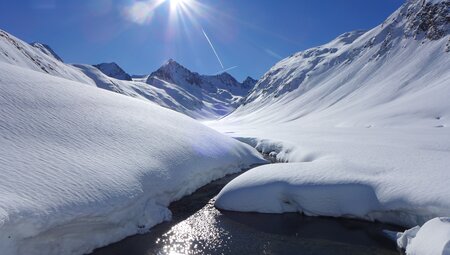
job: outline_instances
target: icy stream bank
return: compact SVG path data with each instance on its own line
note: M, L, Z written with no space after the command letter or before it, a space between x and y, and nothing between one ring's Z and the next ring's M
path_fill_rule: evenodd
M148 234L134 236L95 251L92 255L167 254L251 254L259 253L274 254L294 254L301 250L303 254L376 254L382 255L399 254L394 243L384 235L383 230L387 229L397 231L402 230L396 226L355 220L318 217L308 217L297 213L277 214L242 213L217 210L214 206L214 196L230 181L240 174L238 173L215 181L203 187L191 195L171 204L169 208L173 215L172 221L163 223L153 228Z

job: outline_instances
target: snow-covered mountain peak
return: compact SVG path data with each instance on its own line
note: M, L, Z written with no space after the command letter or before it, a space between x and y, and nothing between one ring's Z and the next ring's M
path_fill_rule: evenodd
M171 58L156 71L150 74L146 82L152 86L160 88L170 87L169 95L178 100L183 101L183 105L191 111L202 112L202 117L211 118L227 114L239 106L242 100L253 86L251 83L243 84L237 81L233 76L226 72L215 75L202 75L196 72L191 71Z
M147 83L151 84L156 79L163 80L167 82L174 83L181 86L188 85L194 85L211 91L211 90L232 88L244 90L251 87L244 86L240 83L230 74L226 72L221 73L216 75L202 75L196 72L191 71L173 59L170 59L156 71L151 74L150 75L147 80ZM238 93L242 96L246 96L241 94L243 93Z
M194 73L192 72L181 64L173 59L169 59L166 63L161 66L160 69L174 71L182 71L180 70L187 72Z
M183 80L187 82L192 85L199 85L199 74L192 72L174 60L170 59L155 72L151 73L147 81L148 84L150 82L156 77L163 80L168 82L177 83Z
M49 45L40 43L38 42L34 42L30 44L30 45L38 49L43 52L43 53L56 59L62 62L63 62L62 58L60 58L58 54L54 51L53 50Z
M121 68L117 63L113 62L111 63L102 63L97 65L93 65L97 68L103 73L108 76L114 78L121 80L125 80L130 81L132 80L132 77Z
M161 69L171 70L178 69L183 69L187 70L187 68L186 68L182 65L173 59L171 58L163 64L160 68Z
M230 74L226 72L224 72L215 76L216 77L222 82L226 85L229 86L234 86L241 87L241 84Z

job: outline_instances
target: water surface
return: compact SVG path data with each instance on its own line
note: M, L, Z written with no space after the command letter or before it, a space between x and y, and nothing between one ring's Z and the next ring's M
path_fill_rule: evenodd
M93 255L189 254L321 254L377 254L381 255L398 254L395 243L384 236L382 229L398 231L403 230L396 226L353 220L318 217L308 217L297 213L279 214L263 214L220 211L213 207L214 197L224 185L238 175L231 175L207 185L193 194L173 203L169 208L173 213L173 220L156 226L148 234L132 236L112 245L94 251Z

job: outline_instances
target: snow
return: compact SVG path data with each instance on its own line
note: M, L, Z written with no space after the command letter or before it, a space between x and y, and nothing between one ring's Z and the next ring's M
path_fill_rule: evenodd
M0 246L3 254L83 254L133 234L144 232L162 221L170 219L169 203L190 193L210 181L263 161L254 149L216 132L183 115L147 102L79 83L4 63L0 63L0 156Z
M234 107L227 106L225 102L218 102L212 97L208 97L214 104L208 104L204 102L206 96L200 91L195 95L177 84L170 83L154 78L151 85L141 79L137 79L130 81L119 80L106 75L97 68L91 65L75 64L74 66L91 79L97 87L146 101L150 101L164 107L184 114L197 119L213 118L218 117L212 112L216 109L226 109L224 113L232 110Z
M396 233L396 237L394 239L396 240L397 244L398 247L404 250L405 250L408 245L409 245L411 241L417 234L420 229L420 227L418 226L416 226L403 232Z
M406 254L409 255L446 255L450 254L450 218L436 218L431 220L426 223L421 227L416 227L403 233L399 234L398 244L400 248L406 249Z
M448 254L448 217L450 213L450 142L450 63L448 1L440 0L414 1L408 2L373 30L346 33L327 44L298 53L281 61L265 74L253 88L238 82L228 74L205 76L192 72L172 60L151 75L135 77L135 81L124 81L109 77L93 66L64 64L48 51L31 46L0 30L0 154L0 246L6 254L81 254L129 235L148 230L152 226L171 217L166 205L212 180L263 160L252 148L211 130L186 116L161 108L157 104L199 119L227 116L205 124L246 143L284 164L273 164L252 169L228 184L217 197L216 207L229 210L279 213L286 212L301 212L305 214L377 220L416 228L399 235L398 244L410 254Z
M180 112L197 119L214 119L225 115L234 110L257 82L250 77L241 83L237 81L227 73L216 75L200 75L189 70L173 60L169 61L156 71L149 75L143 75L133 78L129 75L116 63L105 63L93 66L84 64L77 64L73 65L64 63L49 46L38 43L28 44L0 29L0 62L8 63L86 84L155 103L167 108Z
M284 164L276 164L255 168L232 181L221 192L216 201L216 206L226 210L279 213L286 212L302 212L308 215L355 218L392 223L408 227L421 226L434 218L450 216L450 172L448 167L450 163L450 100L450 52L448 48L450 27L446 19L448 15L448 1L438 1L433 5L422 5L420 1L411 1L404 5L379 26L367 32L359 31L344 34L327 44L298 53L279 62L264 75L238 109L222 119L205 123L213 128L247 143ZM425 22L432 13L434 23L430 25ZM436 239L447 238L443 231Z
M37 43L33 43L33 45L28 44L8 33L0 29L0 62L7 63L33 70L76 81L82 82L88 84L94 83L87 77L71 66L62 62L60 58L47 46Z
M315 216L319 215L336 217L340 216L355 217L362 215L368 219L373 219L372 213L381 209L380 202L371 186L355 179L351 180L345 175L350 172L354 175L358 173L357 167L341 162L331 160L327 162L295 163L288 164L264 166L246 173L241 177L227 185L220 193L215 205L222 209L255 212L273 213L288 212L302 212L308 215ZM330 171L336 172L335 176L326 174ZM235 201L237 197L240 201Z
M220 208L229 210L279 213L297 211L312 215L359 218L369 220L376 220L410 226L422 224L431 218L448 215L450 208L448 181L450 177L448 170L450 132L440 129L407 129L325 128L319 129L283 127L279 125L275 128L261 127L257 129L240 130L224 126L222 130L233 130L232 136L264 136L266 139L250 143L266 154L273 154L278 160L289 163L258 167L249 171L227 185L219 195L215 205ZM284 201L290 201L289 207L285 205Z
M59 57L48 45L39 43L38 42L34 42L30 45L40 50L45 54L50 56L62 62L63 62L62 58Z
M163 89L183 107L187 109L184 113L197 119L215 119L230 113L241 104L242 100L254 86L256 82L250 77L244 80L242 84L229 74L225 72L217 75L203 75L193 72L171 59L160 68L149 76L146 82L157 88Z

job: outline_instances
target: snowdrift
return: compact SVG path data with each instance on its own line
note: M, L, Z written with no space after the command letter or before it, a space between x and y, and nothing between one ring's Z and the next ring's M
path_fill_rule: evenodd
M169 203L190 193L210 181L263 161L254 149L216 132L183 115L153 104L64 79L4 63L0 63L0 189L0 245L2 254L82 254L130 235L146 231L154 225L170 218Z

